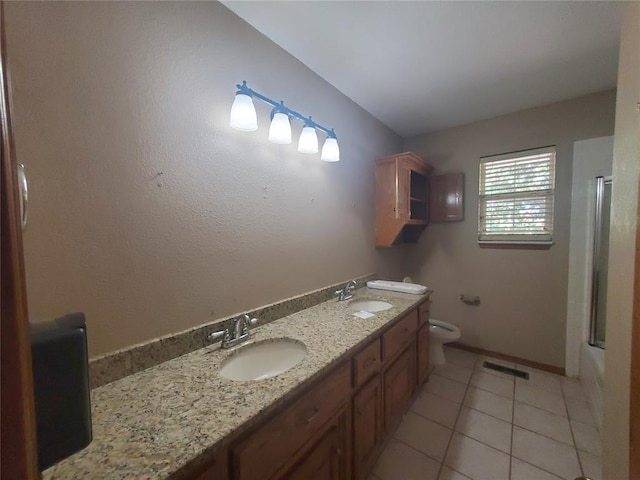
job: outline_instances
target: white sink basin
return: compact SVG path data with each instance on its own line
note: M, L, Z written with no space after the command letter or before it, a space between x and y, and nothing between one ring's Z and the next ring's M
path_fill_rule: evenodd
M307 348L303 343L292 339L279 339L275 340L266 340L245 346L225 359L222 363L219 375L227 379L239 381L261 380L275 376L292 368L301 362L307 354Z
M349 307L353 310L357 311L378 312L387 310L392 308L392 304L383 301L373 300L361 300L350 303Z

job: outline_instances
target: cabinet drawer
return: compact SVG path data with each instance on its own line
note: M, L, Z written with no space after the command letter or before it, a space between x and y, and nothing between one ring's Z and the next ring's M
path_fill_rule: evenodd
M377 338L357 354L353 357L353 381L354 387L361 385L373 374L379 371L381 363L380 346L380 339Z
M402 348L412 340L413 340L417 327L418 319L418 310L413 310L403 318L383 335L382 339L383 343L383 359L386 361L402 350Z
M418 309L419 315L419 326L421 326L427 324L429 319L431 302L432 301L428 300L419 305Z
M351 371L349 362L345 362L316 385L312 387L283 411L253 432L232 449L233 480L254 480L271 478L276 471L285 464L294 453L304 446L307 441L333 416L340 406L349 398L351 390Z

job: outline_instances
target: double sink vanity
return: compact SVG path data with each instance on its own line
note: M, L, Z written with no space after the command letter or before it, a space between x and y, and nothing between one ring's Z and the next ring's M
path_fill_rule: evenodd
M224 350L216 343L92 390L93 442L85 449L44 472L44 479L106 478L221 480L298 479L346 480L366 478L390 434L395 430L419 386L428 379L429 295L415 295L361 288L347 301L330 300L251 330L249 342ZM369 318L358 318L352 314L362 310L375 314Z

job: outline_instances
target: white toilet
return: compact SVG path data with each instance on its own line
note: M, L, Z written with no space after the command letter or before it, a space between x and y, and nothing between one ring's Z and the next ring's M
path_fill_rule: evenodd
M461 330L452 324L430 318L429 321L430 327L429 352L430 362L431 366L445 364L446 362L443 349L443 344L457 341L461 336Z

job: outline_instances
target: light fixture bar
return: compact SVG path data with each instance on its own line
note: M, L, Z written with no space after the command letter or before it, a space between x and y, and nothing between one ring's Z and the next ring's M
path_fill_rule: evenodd
M235 94L243 94L258 99L274 108L272 115L275 113L284 113L289 116L300 120L304 122L305 126L310 126L325 133L327 137L337 139L334 129L329 129L319 124L312 120L311 116L307 117L285 106L283 101L278 102L270 98L263 95L247 86L247 82L245 81L241 84L237 84L236 86L238 90Z

